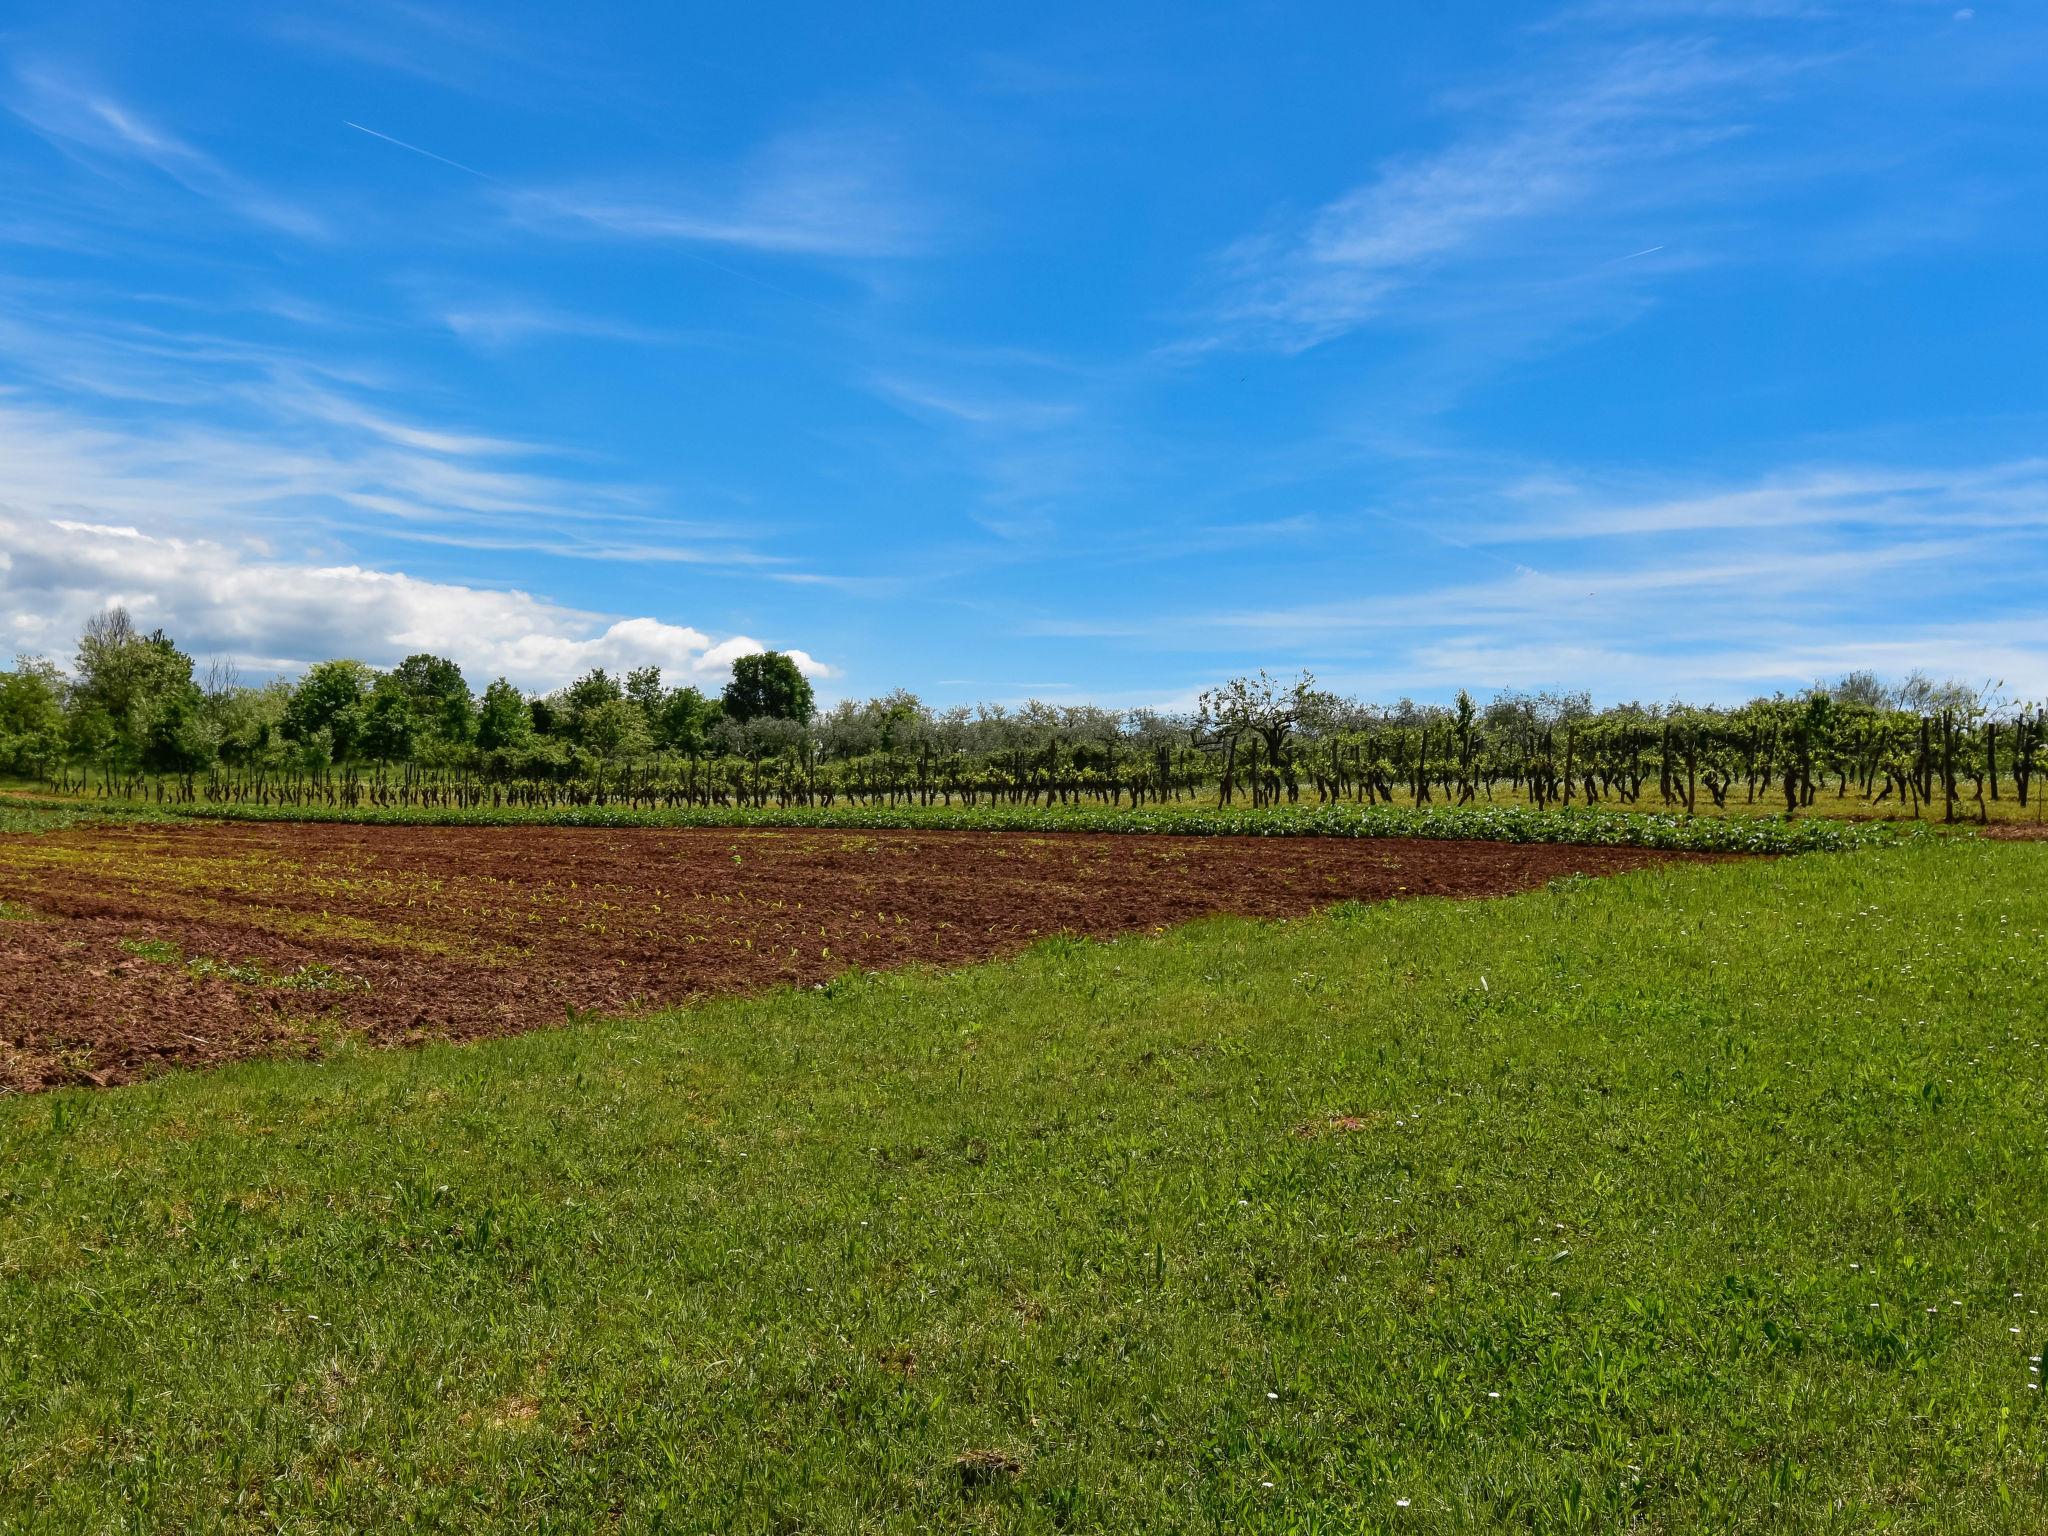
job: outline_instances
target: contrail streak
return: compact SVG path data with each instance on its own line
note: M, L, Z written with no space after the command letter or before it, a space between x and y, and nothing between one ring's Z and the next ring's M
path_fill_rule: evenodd
M497 183L497 178L461 163L379 131L345 119L345 126L365 134L484 180Z

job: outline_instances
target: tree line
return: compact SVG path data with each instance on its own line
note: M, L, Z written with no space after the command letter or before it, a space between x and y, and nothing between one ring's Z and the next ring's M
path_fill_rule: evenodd
M1223 805L1333 800L1434 805L1519 797L1541 807L1599 804L1685 810L1764 804L1793 813L1825 800L1981 819L2003 798L2038 806L2044 709L1916 674L1894 687L1868 673L1731 707L1631 703L1595 710L1587 694L1503 691L1483 705L1461 690L1453 703L1374 705L1263 672L1210 689L1186 713L1033 703L932 709L908 691L821 708L792 658L774 651L740 658L719 694L667 683L652 665L617 676L599 667L554 692L529 696L501 677L476 694L453 661L419 653L382 672L350 659L319 662L298 677L247 685L221 664L204 671L161 630L145 633L118 607L89 620L70 668L27 656L0 677L0 773L66 793L193 802L429 806L621 803L661 806L1103 802L1136 805L1208 797Z

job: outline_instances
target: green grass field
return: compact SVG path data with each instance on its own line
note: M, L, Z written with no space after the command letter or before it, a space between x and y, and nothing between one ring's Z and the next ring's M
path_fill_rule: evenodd
M1892 849L1654 872L1495 902L1354 907L1283 926L1224 921L1107 946L1053 941L1012 962L945 976L890 976L497 1042L274 1064L0 1103L0 1528L15 1530L1363 1531L1522 1530L2036 1531L2048 1526L2040 1374L2048 1277L2048 846L1931 839Z

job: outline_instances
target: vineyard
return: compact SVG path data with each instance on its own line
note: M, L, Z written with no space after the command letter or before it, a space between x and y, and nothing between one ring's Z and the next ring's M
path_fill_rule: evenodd
M654 667L617 679L598 669L555 693L528 697L500 679L476 697L451 662L422 654L382 674L352 662L323 662L295 681L248 688L217 672L202 685L168 637L138 635L117 610L82 639L74 675L31 661L0 679L0 770L48 794L154 804L345 809L696 809L1287 806L1608 808L1698 814L1813 813L1984 822L2040 817L2047 710L1916 677L1895 688L1858 674L1829 687L1722 708L1629 704L1595 710L1586 695L1501 693L1483 706L1462 690L1452 704L1376 706L1259 673L1210 690L1186 713L1043 704L935 709L904 692L819 710L795 665L775 654L746 658L721 699L665 685Z

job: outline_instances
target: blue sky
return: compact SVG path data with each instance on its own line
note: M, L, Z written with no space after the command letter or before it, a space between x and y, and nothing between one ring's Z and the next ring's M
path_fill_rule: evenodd
M2048 696L2048 312L2041 275L2048 250L2048 6L1891 0L1640 0L1629 3L990 7L119 4L14 0L0 31L0 642L62 657L85 614L111 600L253 674L347 653L381 665L426 648L534 688L645 660L715 683L733 654L766 644L802 653L827 697L907 686L929 698L1177 703L1219 677L1264 664L1372 698L1565 684L1612 698L1735 698L1853 669L1925 669Z

